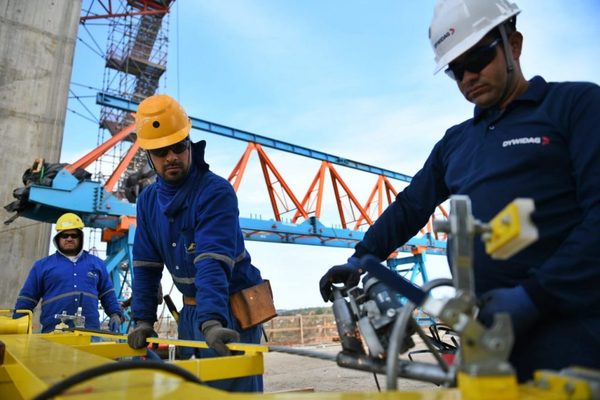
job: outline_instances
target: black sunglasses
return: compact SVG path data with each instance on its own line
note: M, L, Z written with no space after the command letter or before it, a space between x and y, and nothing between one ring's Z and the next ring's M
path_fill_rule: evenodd
M59 233L59 238L64 239L71 238L73 239L80 238L80 234L78 233L61 233L60 235Z
M463 79L465 71L476 73L478 73L482 70L494 60L496 56L496 51L495 47L500 43L500 38L497 38L489 44L476 49L471 52L461 64L449 64L445 72L449 77L459 82Z
M176 154L181 154L189 148L190 142L188 138L184 140L179 142L172 145L155 149L148 150L150 154L151 154L157 157L164 157L171 151Z

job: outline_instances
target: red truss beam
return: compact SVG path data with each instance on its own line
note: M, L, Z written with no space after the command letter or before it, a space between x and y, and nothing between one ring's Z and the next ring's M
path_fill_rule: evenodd
M234 189L237 191L239 187L249 160L250 156L253 151L257 152L262 170L275 219L278 221L282 221L282 215L295 210L306 219L308 219L308 215L301 204L285 181L283 177L266 154L262 146L256 143L249 142L247 147L244 153L228 177L229 182L233 185ZM295 208L292 208L288 203L289 198ZM273 174L274 179L270 178ZM279 206L281 205L282 213Z
M127 4L131 7L132 11L123 13L118 13L114 12L115 8L112 0L93 0L87 10L82 10L82 14L86 13L80 17L80 23L84 23L88 20L112 18L119 17L139 15L150 15L165 14L169 12L170 6L174 0L166 0L162 1L158 0L128 0ZM100 13L93 13L91 11L96 3L101 9ZM123 0L118 0L117 5L121 4Z
M131 124L123 129L108 140L97 147L81 158L77 161L66 167L66 170L71 173L74 173L77 168L85 169L87 167L95 161L122 140L124 139L135 130L135 124Z
M131 161L134 157L139 148L139 143L137 139L130 147L125 155L121 160L119 164L105 184L104 188L108 193L112 192L114 187L118 182L121 176L128 166Z
M309 215L314 215L317 219L321 219L321 214L324 195L326 172L330 172L333 189L341 225L346 230L350 224L355 223L353 229L357 230L362 226L372 224L395 199L398 192L387 177L380 174L365 204L361 206L357 198L330 162L323 161L300 203L281 175L266 154L261 146L250 141L245 151L228 177L236 192L239 188L252 152L257 151L260 161L264 179L267 185L269 197L276 221L281 221L282 214L280 208L288 212L293 211L284 197L279 195L275 188L276 184L280 185L283 191L295 206L295 214L290 222L297 223L300 217L307 219ZM433 221L437 218L434 213L420 233L434 233L437 240L438 234L433 231ZM448 215L441 204L438 209L446 220ZM276 176L276 181L271 180L271 173Z

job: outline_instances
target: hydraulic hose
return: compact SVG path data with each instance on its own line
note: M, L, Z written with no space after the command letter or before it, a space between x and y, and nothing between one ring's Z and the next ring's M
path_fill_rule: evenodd
M203 383L198 377L186 370L173 364L153 361L121 361L117 362L105 364L82 371L63 380L50 387L33 398L33 400L47 400L59 395L68 389L82 382L110 373L134 369L148 369L161 371L176 375L182 378L186 381L201 384Z

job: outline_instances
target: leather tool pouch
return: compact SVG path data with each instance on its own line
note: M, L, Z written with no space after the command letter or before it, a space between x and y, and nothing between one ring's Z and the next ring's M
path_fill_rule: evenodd
M242 329L247 329L265 322L277 316L273 300L272 292L269 280L265 280L261 283L240 291L230 296L230 302L233 314Z

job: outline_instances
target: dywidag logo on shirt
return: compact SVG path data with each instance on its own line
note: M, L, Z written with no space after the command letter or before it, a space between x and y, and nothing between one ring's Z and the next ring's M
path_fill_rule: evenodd
M511 139L503 141L502 147L533 144L538 145L546 145L550 143L550 137L546 136L541 136L539 137L524 137Z

